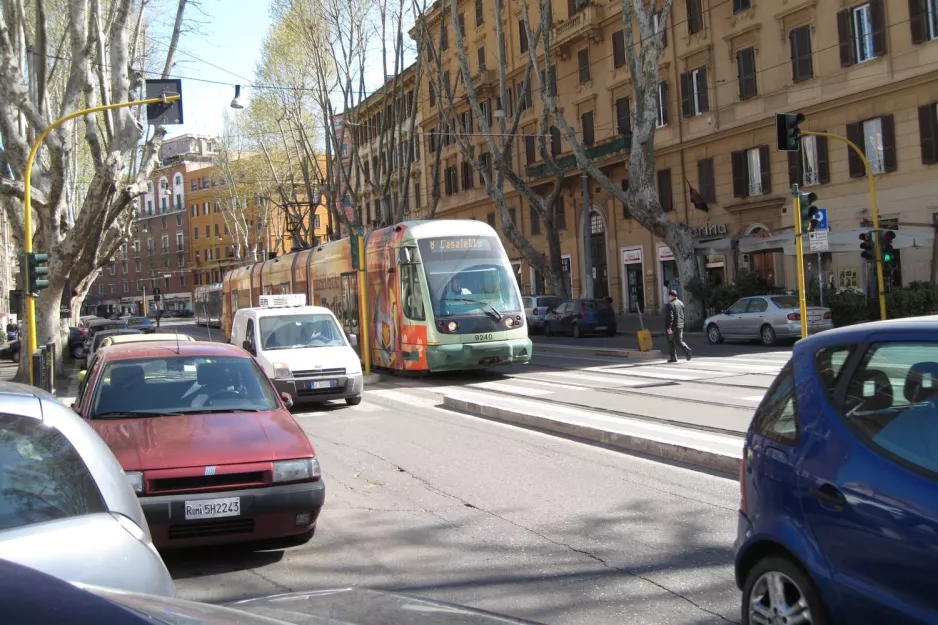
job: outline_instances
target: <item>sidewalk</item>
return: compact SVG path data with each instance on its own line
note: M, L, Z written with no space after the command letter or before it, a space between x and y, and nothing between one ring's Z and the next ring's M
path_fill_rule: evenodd
M71 404L77 395L78 384L77 375L80 370L81 363L66 356L63 360L62 366L56 371L55 389L57 398L67 405ZM7 382L13 381L18 369L18 364L8 361L1 361L0 366L0 381Z

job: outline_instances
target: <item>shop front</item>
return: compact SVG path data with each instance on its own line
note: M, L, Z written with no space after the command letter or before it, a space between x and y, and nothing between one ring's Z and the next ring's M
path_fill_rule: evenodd
M645 273L643 259L643 248L639 247L629 247L621 249L623 270L623 292L625 296L624 309L629 313L645 312L645 288L644 279Z

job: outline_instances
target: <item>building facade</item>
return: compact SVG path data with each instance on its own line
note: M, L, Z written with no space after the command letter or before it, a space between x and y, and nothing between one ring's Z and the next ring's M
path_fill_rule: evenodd
M688 224L695 232L700 277L714 282L729 281L744 267L758 272L773 285L794 288L796 279L790 185L796 183L819 195L817 205L827 209L830 250L805 257L807 274L838 286L870 287L872 273L861 259L858 234L872 217L868 183L861 162L838 140L805 136L800 153L782 153L775 148L775 113L802 112L807 118L800 128L848 137L863 150L873 169L883 226L899 230L897 258L886 267L887 285L904 285L917 280L936 280L935 227L938 209L938 3L934 0L906 2L815 0L770 3L741 0L676 0L667 22L657 25L667 41L660 60L658 125L655 138L656 187L661 203L671 218ZM622 186L629 185L626 165L630 146L634 95L625 54L620 2L553 2L552 53L556 71L543 82L555 90L562 113L607 175ZM564 170L564 189L555 209L573 295L583 293L578 245L584 207L588 205L595 295L610 295L623 313L661 310L667 288L682 289L670 249L630 218L628 208L591 180L586 201L570 147L552 130L550 146ZM428 150L441 149L445 189L437 217L483 219L500 229L498 214L471 167L436 119L434 97L425 78L420 88L424 133L445 135ZM533 148L541 102L535 85L526 93L519 87L529 51L514 5L505 16L506 76L513 92L504 108L509 115L520 102L524 106L514 160L531 185L549 184L550 173ZM494 16L482 2L459 4L474 84L482 95L486 112L498 111ZM542 223L509 184L505 186L514 221L530 241L546 252ZM507 245L524 293L545 292L545 282ZM458 75L452 32L440 57L451 76ZM439 3L428 16L434 41L440 41ZM461 119L461 130L472 136L471 119ZM700 194L699 208L691 201L690 186ZM457 112L469 109L464 99Z

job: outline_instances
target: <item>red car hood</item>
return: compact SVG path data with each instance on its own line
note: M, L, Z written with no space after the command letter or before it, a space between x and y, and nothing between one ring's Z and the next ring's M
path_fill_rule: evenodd
M313 456L313 450L306 434L287 411L279 411L247 413L205 414L127 419L112 419L92 420L91 424L115 455L125 471L135 471L258 462Z

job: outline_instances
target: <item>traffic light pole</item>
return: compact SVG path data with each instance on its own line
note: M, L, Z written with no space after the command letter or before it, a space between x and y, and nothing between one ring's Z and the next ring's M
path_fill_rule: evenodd
M805 284L803 234L801 214L801 207L799 186L796 184L792 186L793 200L793 210L795 229L796 257L798 288L798 293L800 316L801 338L808 337L807 322L806 287Z
M371 369L371 359L370 348L366 290L367 289L364 236L354 231L350 236L358 238L357 252L358 256L359 307L360 321L360 349L362 354L364 367L364 375L370 375Z
M135 106L173 102L181 98L180 94L168 94L160 97L128 102L99 106L77 111L51 122L39 135L32 146L25 166L24 175L24 250L26 255L33 253L33 247L31 195L31 176L34 161L42 144L50 132L64 123L73 119L91 114L115 109ZM34 384L35 375L32 355L38 348L36 329L35 295L25 293L27 340L28 349L27 354L30 384ZM28 290L27 285L23 285L24 290Z
M869 163L861 149L853 142L842 136L827 133L808 131L802 131L801 136L819 136L840 141L848 145L862 161L868 179L871 199L872 223L875 234L874 238L878 296L879 301L881 320L887 319L884 283L882 252L881 248L877 196L874 176ZM800 214L796 205L796 215ZM800 230L800 224L795 226Z

